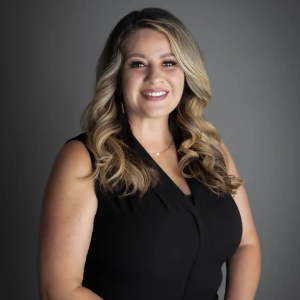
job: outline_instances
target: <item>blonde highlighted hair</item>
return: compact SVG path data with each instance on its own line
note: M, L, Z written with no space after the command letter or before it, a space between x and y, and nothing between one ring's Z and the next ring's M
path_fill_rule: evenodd
M178 151L182 156L179 162L183 177L195 177L217 195L221 193L235 194L237 189L243 182L242 178L227 175L226 165L220 147L221 138L215 127L205 119L204 113L211 99L210 83L206 72L203 56L196 42L183 23L168 11L158 8L146 8L139 11L133 11L121 19L109 35L97 65L96 87L94 97L82 114L80 122L82 130L87 134L87 146L95 157L95 165L91 174L82 179L87 180L98 180L101 190L114 194L115 190L122 191L119 197L124 197L137 192L141 198L148 189L156 185L159 179L157 171L144 163L143 161L126 142L132 134L126 114L122 112L122 106L123 100L120 91L120 71L123 59L123 47L126 42L137 30L145 28L156 30L166 35L169 40L173 52L185 73L184 91L177 108L169 114L169 125L172 135L180 138L182 142ZM189 174L183 172L186 167Z

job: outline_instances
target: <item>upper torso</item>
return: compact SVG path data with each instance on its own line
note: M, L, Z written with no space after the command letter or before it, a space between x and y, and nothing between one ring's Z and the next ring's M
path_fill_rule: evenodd
M222 273L221 268L224 262L232 256L239 245L242 234L242 225L239 211L232 196L228 194L219 197L194 178L180 178L178 167L174 158L164 162L161 157L156 161L149 155L135 138L133 146L138 155L153 163L159 173L161 182L147 192L140 201L136 194L121 199L100 191L99 184L95 184L98 201L98 208L95 216L93 232L89 250L86 261L84 276L82 284L93 291L105 300L134 299L153 300L167 299L174 300L209 300L218 299L217 292L222 280ZM84 141L86 136L82 134L72 138ZM185 195L192 193L194 203Z

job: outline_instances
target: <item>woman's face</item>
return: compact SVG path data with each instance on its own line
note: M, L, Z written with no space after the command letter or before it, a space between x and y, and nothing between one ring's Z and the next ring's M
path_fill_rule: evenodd
M125 104L125 109L129 118L156 118L167 117L177 106L182 96L184 85L184 72L175 57L171 54L172 50L168 38L163 34L157 31L150 29L140 29L130 37L130 38L125 44L123 50L123 62L121 72L121 88L123 97ZM142 92L154 92L157 89L162 89L167 92L166 97L162 100L153 96L147 99L147 96L143 96Z

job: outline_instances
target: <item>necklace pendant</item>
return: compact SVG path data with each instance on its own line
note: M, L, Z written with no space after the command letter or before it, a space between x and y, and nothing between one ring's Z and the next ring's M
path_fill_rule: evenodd
M158 155L159 155L159 151L158 153L155 154Z

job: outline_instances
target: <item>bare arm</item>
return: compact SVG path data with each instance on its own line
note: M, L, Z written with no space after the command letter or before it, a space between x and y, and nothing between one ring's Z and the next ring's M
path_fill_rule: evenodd
M244 185L241 185L238 189L236 195L233 196L240 212L242 220L243 232L240 244L237 250L231 258L226 262L227 270L226 289L225 300L254 300L259 282L261 267L261 258L259 237L256 230L247 195ZM222 141L221 145L225 159L228 174L238 176L239 175L229 151L223 141Z
M45 190L41 214L38 251L38 278L40 298L42 300L104 300L90 290L82 286L82 282L85 262L91 239L93 228L94 217L97 209L98 202L95 194L93 181L79 181L78 177L89 174L92 169L92 164L86 147L79 141L69 141L59 152L53 165Z

